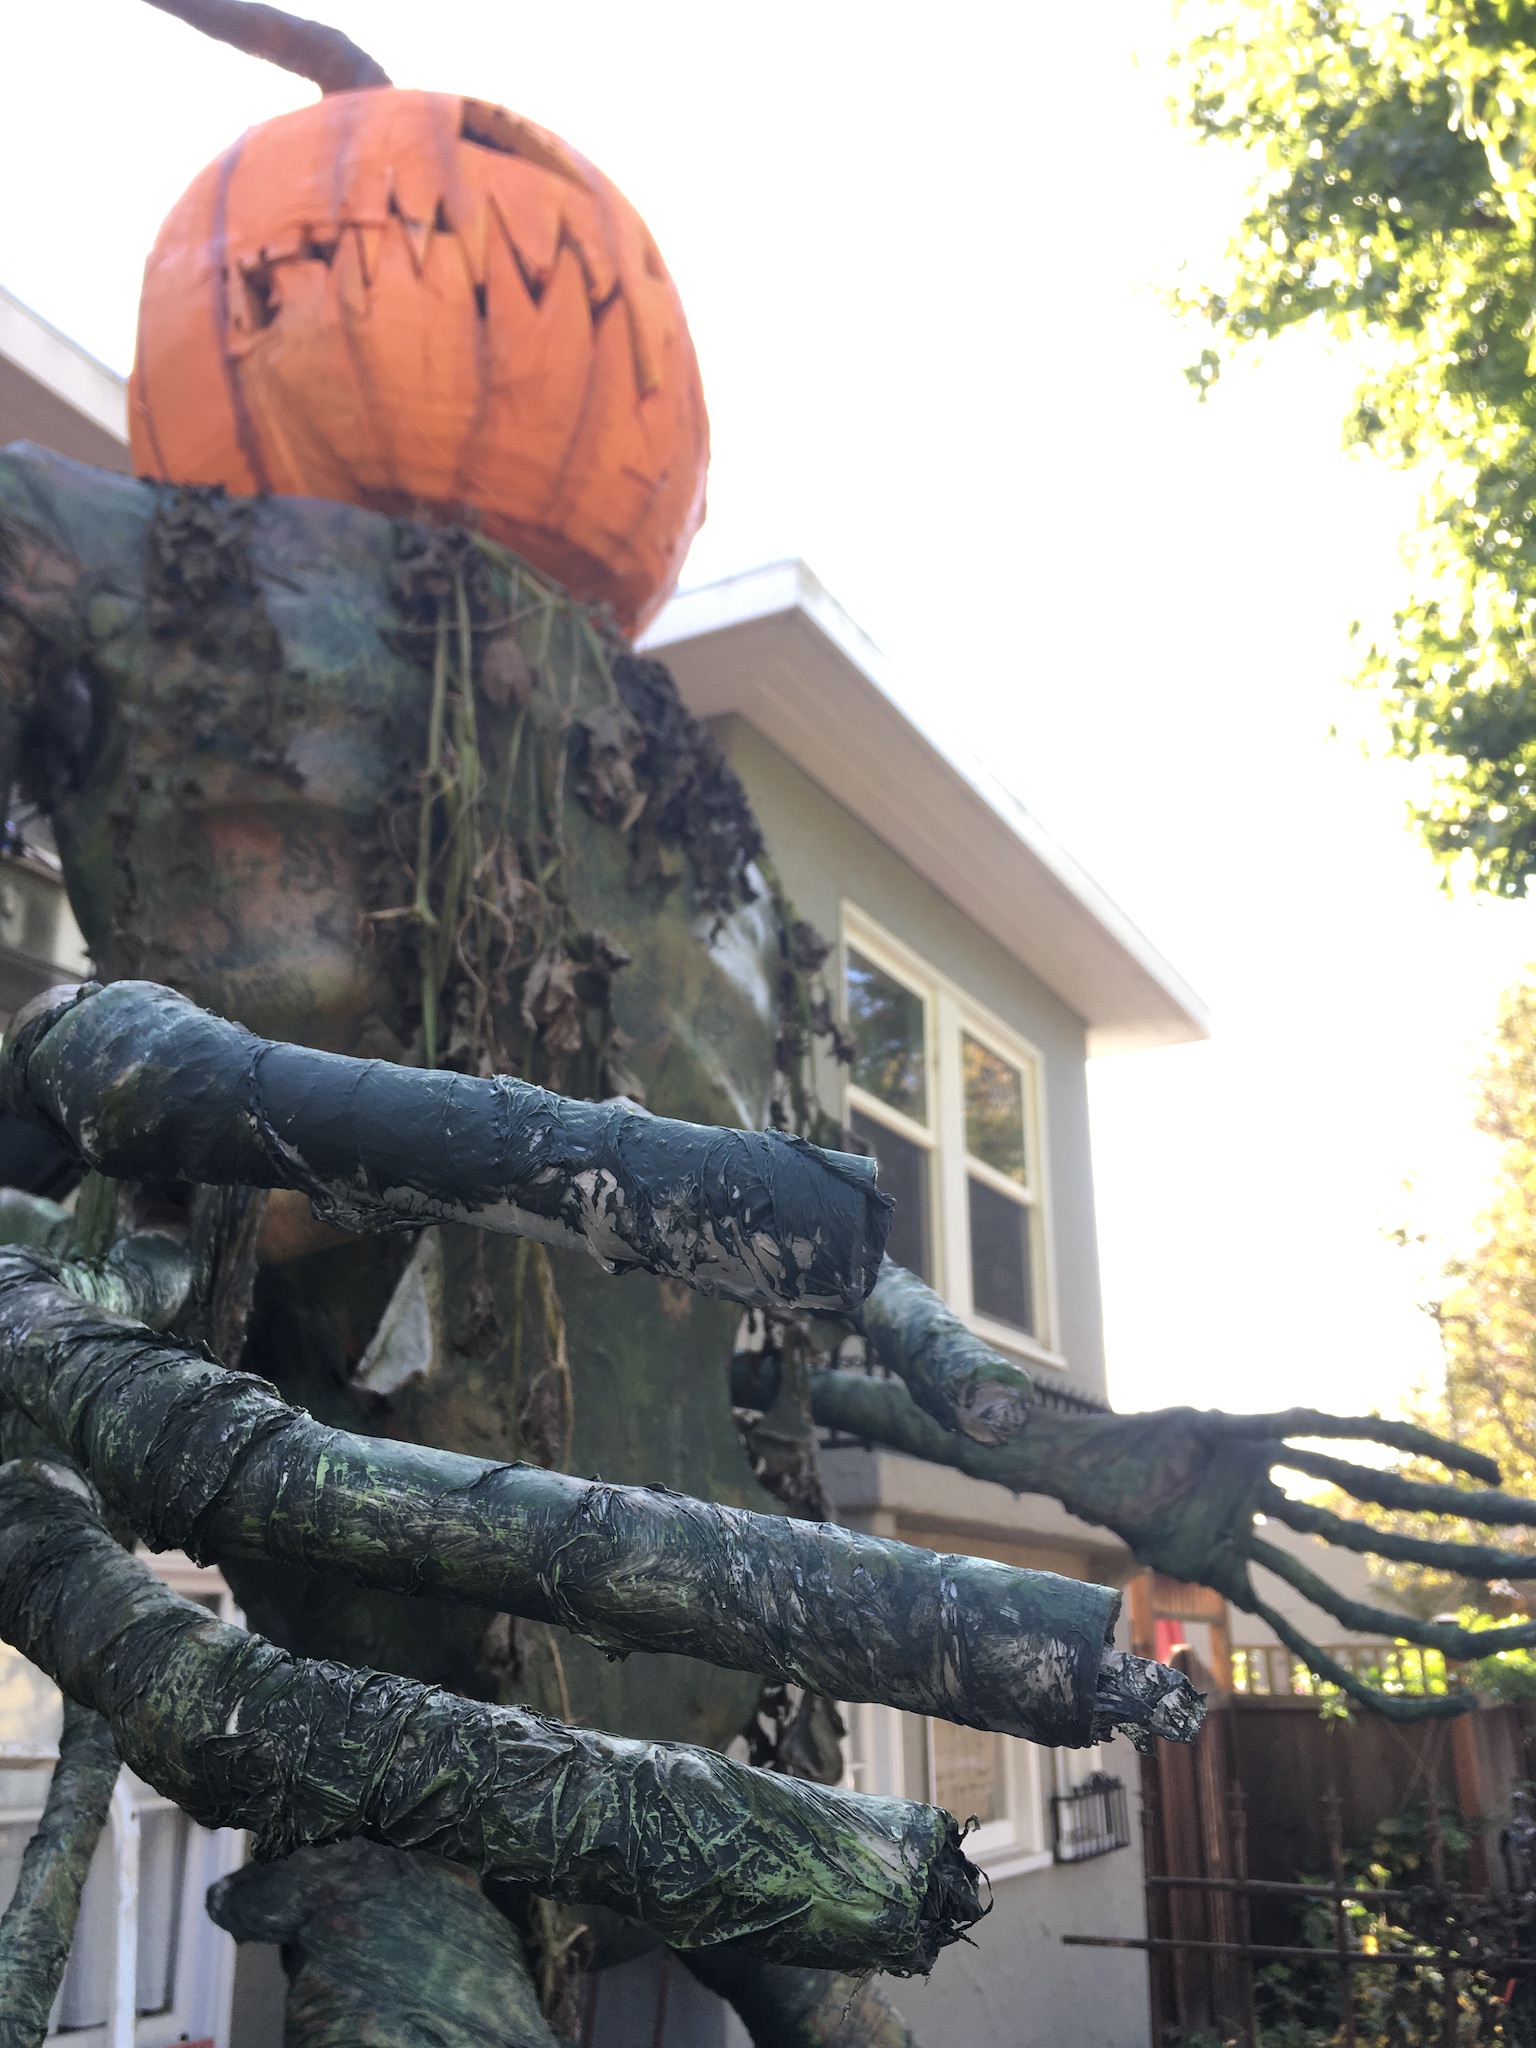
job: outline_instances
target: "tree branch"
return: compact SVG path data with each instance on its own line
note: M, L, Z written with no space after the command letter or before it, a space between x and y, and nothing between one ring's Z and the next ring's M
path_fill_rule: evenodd
M399 1592L454 1598L564 1626L613 1653L640 1650L688 1655L845 1700L871 1700L1060 1746L1100 1740L1100 1673L1119 1598L1109 1589L977 1558L944 1555L839 1528L720 1506L653 1488L616 1486L328 1429L282 1401L263 1381L224 1370L191 1349L103 1319L54 1280L38 1253L0 1250L0 1409L16 1409L85 1467L109 1504L157 1548L182 1548L198 1558L266 1557Z
M209 36L315 82L325 94L391 85L391 80L378 63L336 29L251 0L147 0L149 4L179 19Z
M0 1923L0 2048L40 2048L68 1960L84 1884L108 1811L120 1764L108 1727L94 1712L66 1700L60 1750L41 1821L26 1848L15 1893Z
M905 1800L862 1797L755 1770L708 1751L570 1729L518 1708L489 1706L397 1677L296 1658L174 1594L108 1536L82 1479L37 1460L0 1467L0 1635L108 1721L120 1756L201 1824L251 1829L259 1860L351 1836L430 1852L557 1900L604 1905L648 1925L678 1948L737 1942L749 1953L814 1967L921 1971L981 1913L976 1876L949 1815Z
M302 1190L325 1220L360 1232L454 1221L588 1251L611 1273L639 1266L747 1306L793 1306L848 1314L862 1303L877 1275L894 1203L874 1185L872 1161L823 1150L786 1134L699 1126L650 1116L628 1104L575 1102L502 1074L488 1080L332 1055L264 1040L152 983L122 982L40 997L14 1019L0 1058L0 1102L50 1129L88 1165L111 1176Z

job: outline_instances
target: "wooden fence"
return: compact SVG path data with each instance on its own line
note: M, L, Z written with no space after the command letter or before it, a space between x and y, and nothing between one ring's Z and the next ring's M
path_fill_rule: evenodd
M1296 1943L1294 1884L1303 1877L1331 1890L1341 1882L1340 1852L1366 1848L1382 1822L1411 1808L1451 1804L1475 1830L1468 1877L1477 1889L1498 1881L1497 1841L1515 1781L1536 1776L1536 1751L1521 1708L1483 1705L1451 1721L1399 1724L1370 1714L1324 1718L1315 1699L1214 1693L1201 1737L1191 1749L1165 1744L1142 1763L1143 1823L1153 2043L1203 2030L1242 2040L1251 2028L1253 1950L1282 1950Z

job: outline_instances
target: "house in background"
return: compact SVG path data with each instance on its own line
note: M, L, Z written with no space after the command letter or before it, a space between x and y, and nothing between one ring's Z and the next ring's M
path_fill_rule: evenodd
M1069 856L977 761L933 733L903 702L880 654L803 566L791 561L675 597L646 637L743 781L789 900L834 946L826 967L858 1049L851 1068L820 1064L821 1097L874 1152L899 1208L890 1254L927 1278L986 1340L1028 1368L1044 1401L1069 1407L1107 1406L1085 1069L1093 1054L1189 1041L1207 1029L1201 1003ZM981 1822L966 1848L989 1871L996 1903L976 1945L946 1949L928 1982L892 1985L892 1997L924 2042L1003 2048L1032 2043L1130 2048L1147 2040L1146 1966L1136 1953L1062 1947L1062 1933L1136 1934L1144 1930L1134 1754L1122 1740L1097 1752L1049 1752L1021 1742L863 1705L848 1711L850 1780L861 1789L932 1799ZM1075 1520L1060 1506L882 1450L840 1445L824 1452L824 1470L841 1520L872 1533L1120 1585L1137 1569L1117 1538Z
M875 1153L901 1208L892 1254L927 1277L986 1340L1027 1366L1047 1403L1095 1408L1106 1404L1086 1085L1091 1054L1189 1041L1206 1030L1201 1004L1075 863L989 774L905 708L879 654L801 565L789 562L676 597L647 637L744 782L787 895L833 946L824 971L858 1049L850 1070L822 1063L821 1097ZM996 1905L975 1946L946 1950L930 1980L890 1988L923 2041L979 2048L1142 2048L1149 2025L1145 1963L1136 1953L1063 1947L1063 1933L1139 1934L1144 1928L1133 1753L1122 1742L1074 1755L863 1706L849 1709L848 1780L862 1789L931 1798L981 1823L967 1845L991 1876ZM147 1790L124 1779L123 1826L104 1844L61 2018L85 2048L162 2048L191 2034L225 2048L278 2048L281 1987L275 1952L232 1948L200 1913L201 1888L240 1846L158 1813ZM1136 1568L1118 1539L1074 1520L1057 1504L852 1443L827 1448L825 1472L841 1519L874 1533L1122 1585ZM78 458L126 470L121 382L13 301L0 296L0 444L29 437ZM725 2009L654 1957L598 1978L583 2048L744 2048L745 2034ZM45 837L23 824L22 842L0 862L0 1011L85 964ZM0 1653L0 1742L46 1749L54 1705L20 1660ZM37 1771L8 1770L0 1759L1 1904L37 1799ZM52 921L3 923L6 887L43 891ZM172 1845L130 1867L135 1814L140 1844L158 1827ZM193 1589L213 1604L227 1598L215 1573Z

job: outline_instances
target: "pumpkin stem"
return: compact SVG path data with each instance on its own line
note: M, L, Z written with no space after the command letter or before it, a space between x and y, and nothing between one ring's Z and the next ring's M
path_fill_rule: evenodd
M147 0L151 4L209 35L315 82L324 94L391 85L391 80L378 63L336 29L251 0Z

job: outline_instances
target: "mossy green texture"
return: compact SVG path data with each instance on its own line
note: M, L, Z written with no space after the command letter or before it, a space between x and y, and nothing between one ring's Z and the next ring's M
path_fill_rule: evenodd
M754 2048L919 2048L915 2036L870 1980L838 1972L806 1971L749 1957L698 1953L685 1957L688 1966L704 1984L729 1999L748 2031Z
M0 1070L0 1103L65 1140L87 1168L122 1179L287 1191L304 1196L324 1223L366 1233L463 1223L589 1254L610 1276L639 1270L748 1307L856 1311L875 1282L893 1207L868 1159L821 1149L794 1135L663 1117L621 1098L594 1104L503 1074L480 1076L342 1055L264 1038L157 983L128 980L40 998L10 1029Z
M74 909L104 977L149 976L270 1037L343 1052L408 1058L414 1024L384 926L375 926L384 800L425 761L432 676L391 584L399 538L393 521L322 501L255 501L168 569L152 553L176 494L19 448L0 454L0 750L52 815ZM634 958L613 980L614 1019L635 1044L627 1058L654 1111L708 1123L761 1124L774 1068L776 939L761 903L723 913L703 903L683 862L638 879L626 834L593 816L576 793L580 703L564 710L571 770L563 779L561 880L574 926L607 933ZM383 1240L309 1254L260 1275L244 1361L328 1422L501 1460L529 1454L519 1415L541 1360L513 1247L453 1226L442 1233L450 1272L484 1275L485 1312L461 1326L433 1376L380 1399L357 1386L354 1373L400 1270L400 1247ZM570 1366L570 1469L775 1511L740 1455L725 1379L737 1312L640 1275L615 1283L554 1252ZM237 1566L238 1592L284 1641L471 1691L528 1692L594 1726L724 1745L748 1716L753 1680L676 1660L613 1665L556 1631L558 1659L535 1658L526 1685L505 1659L487 1676L484 1616ZM480 704L486 758L505 746L516 711ZM524 817L531 838L547 846L546 826Z
M940 1554L836 1527L736 1510L656 1488L587 1482L525 1464L509 1466L333 1430L194 1350L101 1315L56 1279L44 1253L0 1250L0 1406L24 1413L87 1470L108 1504L157 1546L220 1559L268 1561L249 1612L260 1621L264 1587L305 1572L306 1649L320 1649L356 1585L465 1603L481 1641L489 1614L504 1611L544 1626L516 1639L530 1674L556 1694L592 1665L595 1686L635 1669L642 1684L682 1686L695 1657L846 1700L870 1700L1049 1743L1085 1745L1095 1739L1096 1682L1117 1603L1109 1589L978 1558ZM675 1653L616 1664L626 1651ZM410 1602L384 1611L410 1621ZM635 1700L613 1684L615 1706ZM349 1661L373 1646L349 1645Z
M40 2048L68 1960L82 1892L96 1846L106 1819L120 1763L109 1729L96 1713L66 1700L59 1758L52 1776L42 1818L25 1849L15 1891L0 1923L0 2048Z
M518 1935L460 1867L356 1840L297 1852L276 1864L248 1866L214 1886L208 1899L211 1918L239 1941L277 1944L290 1985L285 2014L285 2048L559 2048L543 2016Z
M644 1923L679 1948L738 1943L745 1952L806 1966L927 1971L939 1949L981 1916L977 1873L961 1852L956 1822L934 1807L847 1794L737 1764L706 1750L630 1741L563 1726L523 1709L484 1705L389 1675L296 1658L176 1595L108 1535L83 1480L37 1461L0 1467L0 1634L108 1723L121 1757L202 1824L249 1828L259 1860L352 1835L449 1858L483 1877L577 1904L589 1900Z

